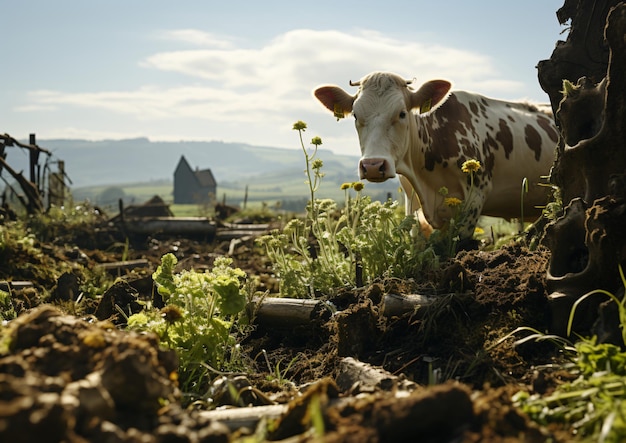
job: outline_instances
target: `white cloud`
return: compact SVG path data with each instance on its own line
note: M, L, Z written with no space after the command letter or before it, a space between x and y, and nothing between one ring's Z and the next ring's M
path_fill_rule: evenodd
M374 70L394 71L409 78L416 77L419 82L438 77L452 79L457 88L475 90L489 95L514 97L524 94L521 84L500 78L492 60L480 53L436 45L394 39L373 31L364 30L350 34L338 31L293 30L257 46L234 45L235 40L191 29L164 32L160 37L195 47L182 50L156 53L140 61L140 66L160 72L180 73L178 84L155 83L127 91L71 92L44 90L32 91L21 111L67 112L68 108L103 111L135 120L149 138L201 138L205 130L204 139L218 139L279 146L292 145L291 124L298 119L317 123L321 135L331 140L324 147L333 147L333 141L344 147L348 135L356 141L355 135L348 125L337 125L310 94L321 83L336 83L351 91L348 80L356 80ZM104 133L104 124L93 119L83 122L86 133ZM176 123L185 120L197 122L199 127L190 131L188 125L176 128ZM133 137L137 135L137 129L129 130ZM243 122L247 125L246 130L241 130Z
M281 35L259 48L220 48L173 51L154 54L144 60L143 66L180 73L196 78L216 81L234 88L254 85L274 90L297 90L303 82L316 83L327 81L329 77L346 84L349 79L356 79L374 70L387 70L423 80L442 76L452 78L456 84L473 84L497 77L497 73L490 59L478 53L440 46L423 44L392 39L374 31L361 31L354 35L336 31L294 30Z
M234 47L233 39L226 36L222 36L194 29L182 29L176 30L163 31L157 34L157 38L165 40L176 41L184 43L189 43L197 46L218 48L223 49L230 49Z

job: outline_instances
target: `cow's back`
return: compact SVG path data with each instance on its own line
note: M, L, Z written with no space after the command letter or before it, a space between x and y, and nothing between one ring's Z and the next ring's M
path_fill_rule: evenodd
M528 215L532 212L533 207L546 204L547 189L538 185L549 172L554 159L554 151L558 138L551 116L537 106L526 103L506 102L463 91L454 91L442 106L429 116L417 117L422 119L420 138L431 145L424 152L424 165L427 172L450 168L459 168L468 159L478 159L482 166L482 177L478 185L484 189L486 195L482 214L511 218L520 216L520 200L511 196L520 196L523 178L528 180L529 191L524 200Z

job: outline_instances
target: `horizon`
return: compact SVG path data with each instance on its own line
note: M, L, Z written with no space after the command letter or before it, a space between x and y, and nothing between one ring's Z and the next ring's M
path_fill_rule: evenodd
M1 131L21 140L34 132L40 140L75 140L98 141L146 138L152 142L203 142L218 141L297 150L300 142L291 129L294 121L303 120L309 125L307 136L320 135L324 148L343 155L359 155L358 141L351 123L338 122L312 97L312 90L320 84L336 84L348 88L348 80L355 80L372 71L385 70L422 81L439 77L451 79L457 89L466 89L500 99L548 102L547 96L539 87L535 67L538 61L549 58L557 41L565 38L555 15L563 0L532 0L522 5L492 0L474 4L453 0L442 14L441 5L430 2L401 0L391 8L380 8L377 2L365 0L354 6L323 1L295 6L284 1L245 4L218 4L197 0L183 1L175 5L163 0L111 1L104 4L72 0L55 5L42 0L6 4L5 32L15 38L0 48L0 56L11 61L0 97L5 105L0 110Z

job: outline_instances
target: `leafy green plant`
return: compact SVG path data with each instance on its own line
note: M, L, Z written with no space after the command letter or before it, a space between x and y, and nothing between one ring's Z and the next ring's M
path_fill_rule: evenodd
M461 167L462 172L468 175L470 184L468 193L464 200L454 197L449 197L449 190L445 187L440 188L438 192L443 199L441 205L443 210L447 211L451 216L441 229L435 229L429 238L429 243L440 258L445 259L454 256L458 243L461 238L472 237L474 233L474 227L469 225L469 217L470 211L474 202L476 188L475 184L476 176L482 167L481 163L477 160L471 159L464 162Z
M534 420L541 424L560 423L571 427L574 435L590 441L613 442L624 441L626 434L626 354L617 346L610 344L597 344L594 339L580 341L576 344L575 373L580 374L574 381L561 384L548 396L532 395L524 391L518 392L513 398L514 404L519 407Z
M558 385L554 391L545 396L520 391L513 398L514 404L523 410L534 420L542 424L560 423L571 428L574 435L584 440L606 442L618 442L626 440L626 354L621 347L608 343L599 343L595 337L581 340L567 349L574 349L573 368L568 368L577 379ZM593 290L577 300L572 308L568 325L568 336L571 331L572 324L576 309L583 300L594 294L604 294L617 303L619 308L620 325L624 342L626 345L626 304L610 292L603 290ZM619 270L623 285L626 289L626 279L620 265ZM537 330L534 335L541 335Z
M225 362L225 358L228 348L235 345L234 338L230 333L238 314L244 309L247 301L247 295L244 282L246 275L240 268L232 268L232 259L225 257L217 257L211 271L201 272L184 270L179 273L174 272L178 259L169 252L162 257L161 264L153 274L153 279L159 293L167 305L161 310L150 308L128 317L128 329L155 332L163 344L176 351L179 357L179 379L185 392L198 393L210 379L209 368L221 368Z
M17 317L16 311L11 298L11 293L6 291L0 290L0 323L4 321L11 320Z
M276 230L256 240L264 247L280 279L280 292L282 296L296 298L315 297L317 292L329 294L336 288L355 285L383 275L406 276L438 261L432 250L425 247L425 239L419 235L415 237L411 234L415 224L413 217L405 218L396 211L397 203L390 201L384 203L374 202L367 196L361 196L362 183L346 183L342 187L346 193L344 208L338 208L337 203L329 199L316 199L314 205L308 203L306 220L294 219L286 224L282 231Z
M318 147L323 143L319 137L312 138L310 151L305 146L302 138L307 125L299 120L292 128L298 132L306 164L305 174L310 196L304 219L294 219L287 223L282 231L275 230L257 240L265 249L279 278L281 295L295 298L314 297L319 293L327 294L337 288L365 283L379 276L409 277L428 269L436 268L440 262L455 254L458 239L467 228L468 210L474 191L474 175L481 167L479 162L471 160L462 165L471 183L469 195L466 201L447 197L447 189L442 188L443 203L453 214L445 227L426 238L418 227L415 217L403 215L398 209L398 203L393 201L379 202L361 194L364 186L362 182L345 183L340 187L345 193L344 205L340 208L334 200L318 199L316 195L323 177L323 162L316 157Z
M52 206L44 213L26 218L26 224L29 230L41 241L54 241L61 236L75 235L82 230L89 232L93 230L93 225L104 220L105 218L98 208L93 206L87 202L77 203L70 202L67 206Z

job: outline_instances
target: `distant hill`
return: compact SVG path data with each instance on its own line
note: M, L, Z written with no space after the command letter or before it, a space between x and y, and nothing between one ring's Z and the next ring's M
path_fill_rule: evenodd
M175 167L183 154L191 166L202 169L211 168L218 183L228 181L236 182L254 175L262 175L297 168L301 171L304 167L304 158L301 150L255 146L239 143L226 143L217 141L203 142L153 142L144 137L135 139L94 141L80 140L38 140L39 145L53 152L58 159L65 161L65 169L75 187L125 183L144 182L166 179L172 179ZM334 164L346 170L346 175L356 179L356 168L358 157L337 155L329 151L321 149L318 155L328 164Z
M263 196L269 198L275 190L275 199L303 197L307 196L304 171L305 167L304 155L300 149L285 149L236 143L226 143L218 141L198 142L155 142L145 138L96 141L54 139L37 141L38 145L52 152L57 159L65 161L65 170L72 182L70 186L73 192L80 189L127 184L172 181L174 170L183 154L192 168L211 169L218 184L218 198L222 195L223 189L228 189L229 195L236 189L242 189L247 185L263 192ZM317 156L324 161L324 187L337 189L342 182L358 181L357 170L358 156L339 155L321 148ZM7 160L17 170L28 170L26 156L19 152L10 152ZM397 181L373 186L369 194L381 194L397 190Z

